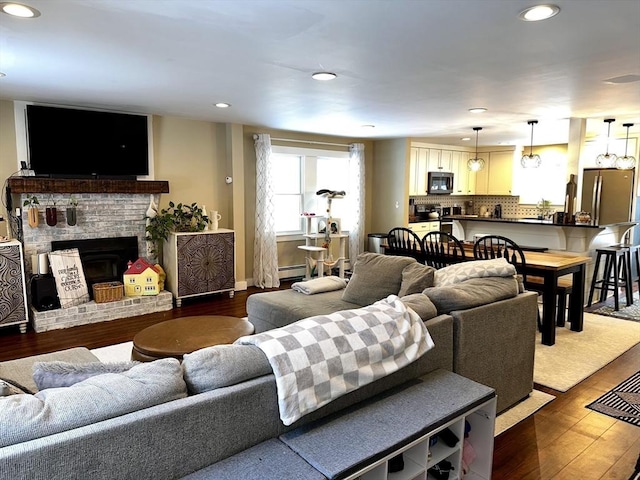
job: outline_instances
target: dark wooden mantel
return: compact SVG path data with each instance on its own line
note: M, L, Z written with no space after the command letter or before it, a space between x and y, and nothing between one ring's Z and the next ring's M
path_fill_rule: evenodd
M126 180L104 179L60 179L29 177L9 177L8 184L12 194L33 193L53 193L76 194L82 193L113 194L121 193L130 194L156 194L169 192L169 186L168 181L146 181Z

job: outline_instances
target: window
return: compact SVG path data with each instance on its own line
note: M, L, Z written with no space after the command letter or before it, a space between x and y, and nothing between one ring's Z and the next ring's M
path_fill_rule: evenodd
M315 194L320 189L343 191L348 195L348 170L349 152L331 151L274 146L272 150L273 158L275 217L276 231L278 235L287 235L302 234L304 226L301 216L303 212L309 212L321 216L326 216L327 198ZM341 219L341 229L349 230L350 220L347 214L347 201L342 199L333 199L331 207L331 216Z

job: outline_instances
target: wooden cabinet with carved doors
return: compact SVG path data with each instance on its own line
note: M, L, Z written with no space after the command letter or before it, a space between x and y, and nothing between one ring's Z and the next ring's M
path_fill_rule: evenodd
M20 333L25 333L28 321L26 297L26 286L24 270L24 262L22 244L16 240L9 241L0 243L0 326L19 325Z
M234 297L235 275L235 231L226 229L219 229L215 231L191 232L175 232L170 234L163 247L163 264L167 277L165 288L172 292L176 301L176 306L181 307L182 299L192 297L223 292L228 292L230 297Z

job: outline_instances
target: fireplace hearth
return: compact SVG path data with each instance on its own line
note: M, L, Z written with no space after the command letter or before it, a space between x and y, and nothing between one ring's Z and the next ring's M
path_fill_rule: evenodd
M121 281L129 261L134 262L138 257L138 239L135 235L128 237L116 237L51 241L51 251L76 248L79 252L89 293L93 299L93 284L102 282Z

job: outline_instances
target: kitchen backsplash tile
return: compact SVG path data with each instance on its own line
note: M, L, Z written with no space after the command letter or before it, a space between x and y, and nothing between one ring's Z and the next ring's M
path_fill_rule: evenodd
M524 204L519 204L519 196L501 196L479 195L468 196L446 195L426 195L413 197L415 204L439 204L444 207L461 206L465 214L471 214L480 215L483 206L487 207L487 211L493 212L496 204L502 204L502 214L503 218L524 218L537 217L538 213L536 205ZM564 205L551 205L552 211L564 211ZM469 201L473 202L473 207L466 206ZM467 211L471 208L473 211Z

